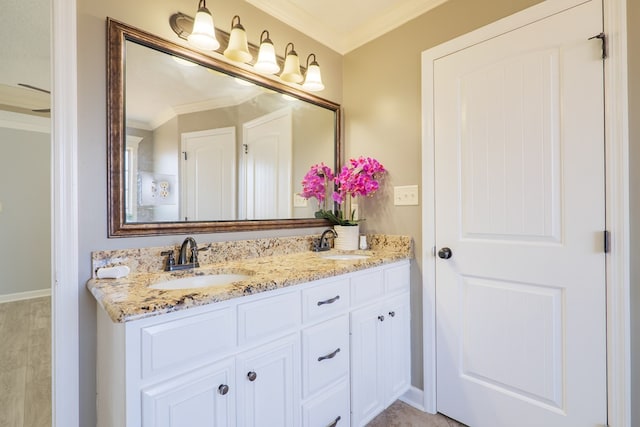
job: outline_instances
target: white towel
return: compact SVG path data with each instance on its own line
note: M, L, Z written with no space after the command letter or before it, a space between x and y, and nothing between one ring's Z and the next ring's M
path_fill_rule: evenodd
M124 265L119 266L99 268L96 274L98 279L111 278L115 279L125 277L129 274L130 270L128 266Z

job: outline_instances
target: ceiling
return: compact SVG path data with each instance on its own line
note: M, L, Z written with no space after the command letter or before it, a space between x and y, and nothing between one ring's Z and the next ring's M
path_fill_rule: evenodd
M331 48L339 53L344 54L372 40L445 2L445 0L296 0L245 0L249 3Z
M249 3L331 48L339 53L344 54L397 27L423 13L445 2L446 0L280 0L245 0ZM0 74L0 108L33 114L31 110L47 108L50 97L44 93L18 86L19 82L50 91L50 0L2 0L3 7L0 29Z

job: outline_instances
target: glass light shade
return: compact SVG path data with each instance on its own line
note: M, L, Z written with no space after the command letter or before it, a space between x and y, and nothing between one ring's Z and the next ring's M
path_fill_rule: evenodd
M208 9L204 6L199 8L194 20L193 29L191 33L187 38L189 44L198 49L205 50L214 50L218 49L220 45L215 36L215 29L212 16Z
M240 23L239 17L235 15L232 21L232 29L230 35L228 47L224 52L224 56L231 60L244 63L250 62L253 58L248 49L248 44L246 32L244 28ZM233 26L233 22L238 17L238 22Z
M307 69L306 74L305 80L303 84L303 88L309 91L322 91L325 87L322 81L320 69L319 64L315 61L309 65Z
M283 81L293 83L301 83L304 78L300 71L300 64L298 55L293 51L286 55L284 69L280 77Z
M254 69L259 72L270 74L274 74L280 72L280 67L277 63L274 45L268 40L266 40L261 43L256 64L254 65Z

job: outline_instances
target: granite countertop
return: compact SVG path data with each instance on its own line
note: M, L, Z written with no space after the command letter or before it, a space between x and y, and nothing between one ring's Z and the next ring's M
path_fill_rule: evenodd
M335 254L342 252L334 250L318 253L310 251L227 261L208 264L192 270L169 272L140 272L118 279L100 279L94 278L88 281L87 287L114 322L120 323L147 317L246 296L347 273L410 258L412 251L392 246L375 248L372 250L348 252L369 255L367 259L349 260L332 260L321 257L330 253ZM179 278L210 274L230 273L249 274L248 278L228 285L176 290L157 290L149 287L152 283Z

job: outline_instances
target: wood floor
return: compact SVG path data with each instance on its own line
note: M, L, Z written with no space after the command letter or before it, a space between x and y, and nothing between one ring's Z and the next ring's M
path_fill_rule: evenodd
M372 420L366 427L464 427L466 426L441 414L434 415L422 412L399 400L394 403L382 413Z
M50 307L51 301L49 297L45 297L0 304L0 427L51 427L51 316Z

